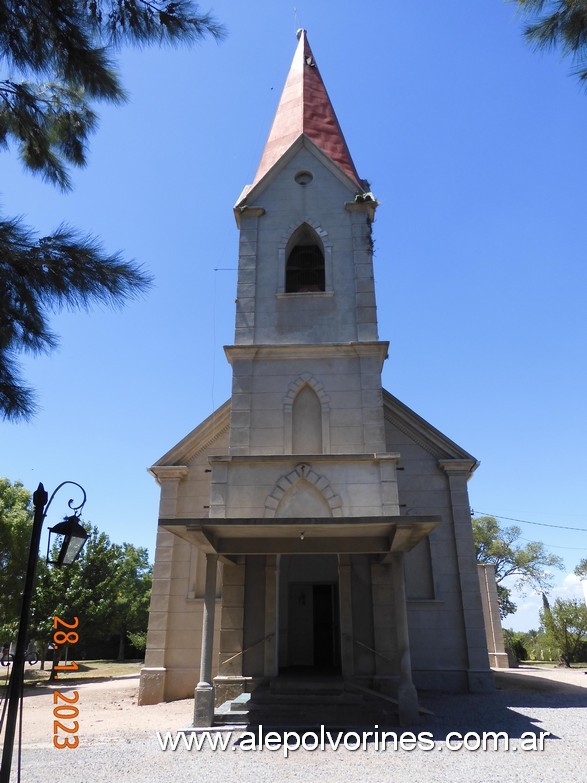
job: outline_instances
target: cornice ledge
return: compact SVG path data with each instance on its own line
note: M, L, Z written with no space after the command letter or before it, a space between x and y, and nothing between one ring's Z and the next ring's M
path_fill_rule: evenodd
M244 204L238 205L234 207L234 213L238 229L241 227L241 220L244 218L255 218L262 217L266 211L263 207L255 207Z
M377 200L369 196L369 193L355 197L358 199L362 199L351 202L345 202L345 209L349 212L363 212L367 213L370 222L373 222L375 216L375 212L380 203Z
M211 465L218 463L248 464L261 463L283 463L306 464L313 462L361 462L370 461L377 462L385 460L398 463L401 458L400 452L376 452L374 453L360 453L346 454L328 453L301 455L276 454L264 455L209 455L208 460Z
M445 471L449 475L464 475L468 476L472 475L480 463L474 459L441 459L437 461L441 469Z
M224 351L230 364L237 356L244 359L265 358L274 358L278 359L295 353L298 357L309 356L307 357L331 356L334 350L337 355L370 356L380 356L382 363L387 357L390 342L384 341L375 341L361 342L357 341L345 343L318 343L314 344L292 343L275 344L260 343L225 345Z
M235 208L241 216L250 217L259 217L264 215L266 211L263 207L256 207L250 206L246 204Z
M184 465L177 466L161 465L155 465L148 469L151 474L154 475L159 483L166 480L181 480L187 476L189 471L188 467Z

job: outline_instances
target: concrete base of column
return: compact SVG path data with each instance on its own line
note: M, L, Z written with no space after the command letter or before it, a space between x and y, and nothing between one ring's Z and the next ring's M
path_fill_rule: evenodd
M165 687L166 669L162 667L144 667L140 673L140 678L138 702L139 705L150 705L157 704L165 700Z
M398 701L399 721L401 726L405 726L418 724L420 721L417 692L414 686L410 681L404 683L400 683L397 696Z
M489 663L492 668L509 668L510 665L507 653L489 653Z
M495 686L493 674L491 670L467 670L469 693L486 693L495 691Z
M209 727L213 725L215 700L215 691L213 685L203 684L199 683L195 690L194 696L195 700L194 707L194 726L199 727Z

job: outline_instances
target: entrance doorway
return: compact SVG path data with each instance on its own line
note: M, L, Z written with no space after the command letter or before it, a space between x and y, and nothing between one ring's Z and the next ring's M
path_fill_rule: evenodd
M340 634L338 604L338 560L336 556L282 556L280 570L280 670L285 671L340 673ZM302 575L307 577L302 581L298 579ZM325 581L324 577L329 577L333 580ZM322 576L320 580L315 577Z

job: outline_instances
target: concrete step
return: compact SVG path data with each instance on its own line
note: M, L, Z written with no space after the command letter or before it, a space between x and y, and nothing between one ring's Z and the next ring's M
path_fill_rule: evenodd
M253 709L259 706L282 704L294 704L302 703L309 706L314 705L355 705L364 703L364 698L361 694L345 692L334 692L330 693L326 692L299 692L295 693L289 692L276 693L269 690L261 690L255 693L249 703L249 708Z
M377 725L382 726L397 726L397 711L394 705L369 694L345 689L342 677L331 681L307 678L293 678L287 681L281 679L259 687L252 694L244 693L216 709L215 716L215 725L257 725L283 727L303 727L330 726L345 727Z
M308 694L312 693L317 694L326 694L343 693L345 690L345 684L342 677L299 676L282 676L271 679L269 686L272 693Z

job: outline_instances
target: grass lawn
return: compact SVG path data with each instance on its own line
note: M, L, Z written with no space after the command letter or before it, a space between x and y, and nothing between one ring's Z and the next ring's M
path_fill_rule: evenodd
M78 671L60 672L58 682L65 682L72 684L83 681L116 679L138 674L143 665L142 661L130 661L120 662L105 660L86 660L77 662ZM45 665L45 670L41 672L39 662L35 666L25 665L25 686L48 682L50 673L51 663L47 661ZM9 667L2 667L0 674L0 688L6 686Z
M544 668L548 669L555 668L562 668L559 661L540 661L524 660L519 663L524 666L529 666L539 668ZM581 662L576 663L572 663L570 668L577 669L583 669L587 668L587 663Z

